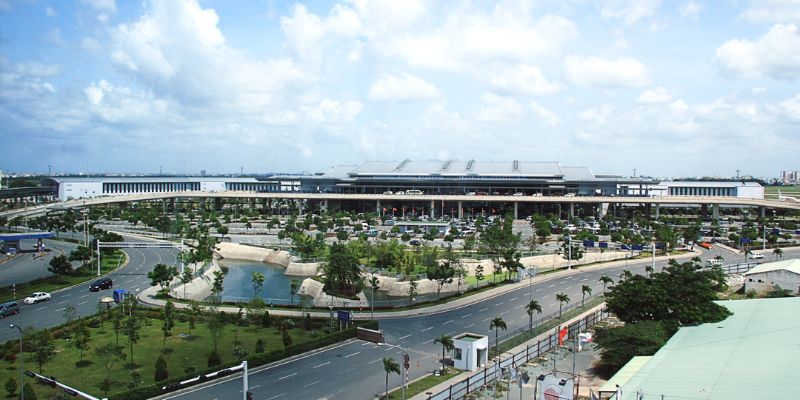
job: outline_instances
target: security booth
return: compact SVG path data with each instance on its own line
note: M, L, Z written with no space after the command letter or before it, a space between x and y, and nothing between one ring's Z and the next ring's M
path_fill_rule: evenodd
M2 242L0 249L6 253L17 253L23 250L20 245L20 240L32 239L37 240L34 249L36 251L44 251L43 239L54 238L53 234L49 232L30 232L28 233L8 233L0 234L0 242Z
M485 366L488 361L489 343L488 336L471 333L463 333L453 338L454 350L452 356L454 368L462 370L472 371Z

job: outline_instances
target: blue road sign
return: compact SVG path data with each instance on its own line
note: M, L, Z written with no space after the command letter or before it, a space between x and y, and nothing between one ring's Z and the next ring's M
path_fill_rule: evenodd
M344 311L341 310L337 311L337 316L338 320L343 321L350 321L351 319L352 313L349 311Z

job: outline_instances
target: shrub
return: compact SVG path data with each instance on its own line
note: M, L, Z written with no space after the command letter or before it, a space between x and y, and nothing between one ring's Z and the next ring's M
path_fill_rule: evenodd
M155 369L155 373L154 375L155 381L159 382L168 379L168 373L166 361L162 354L160 355L156 362Z
M38 398L37 397L34 390L32 385L29 383L25 383L23 387L23 391L24 397L27 400L35 400Z
M215 367L221 364L221 359L217 351L213 351L209 354L207 364L208 368Z
M17 388L17 382L13 377L9 377L5 384L5 388L8 394L7 398L8 397L15 397L16 392Z
M265 342L263 339L259 338L256 343L255 348L255 352L258 354L263 353L265 350Z

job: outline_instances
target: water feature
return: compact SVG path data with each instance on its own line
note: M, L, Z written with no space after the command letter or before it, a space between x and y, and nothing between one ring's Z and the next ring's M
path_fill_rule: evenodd
M284 275L285 268L279 265L246 260L225 259L220 261L220 265L229 268L224 280L222 296L222 301L235 301L246 302L253 298L253 287L251 281L251 274L255 271L261 272L265 277L264 283L260 291L260 297L268 304L282 305L291 304L299 304L301 296L297 293L291 303L290 283L292 279L296 279L300 285L305 277Z

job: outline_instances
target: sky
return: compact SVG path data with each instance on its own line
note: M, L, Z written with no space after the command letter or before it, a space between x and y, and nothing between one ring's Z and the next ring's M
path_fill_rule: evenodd
M558 161L565 165L589 166L595 172L660 177L749 175L774 178L783 170L800 170L800 0L664 1L657 0L439 1L381 1L359 0L314 2L207 0L122 1L108 0L0 0L0 170L11 172L96 173L128 172L215 173L319 172L339 164L359 164L368 160L412 160Z

